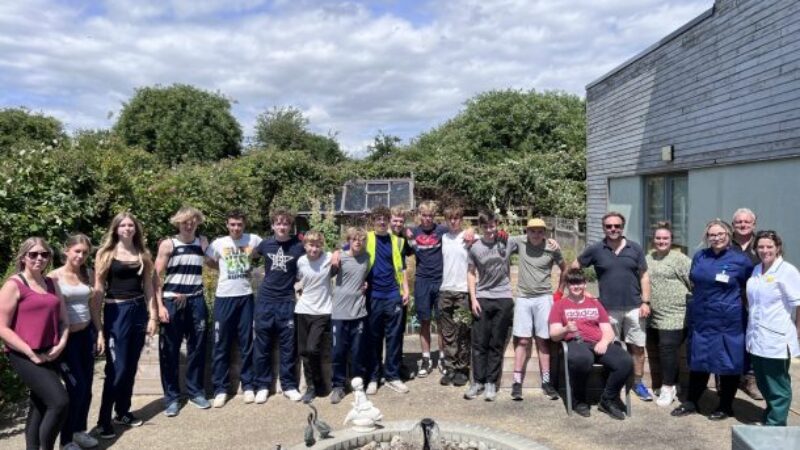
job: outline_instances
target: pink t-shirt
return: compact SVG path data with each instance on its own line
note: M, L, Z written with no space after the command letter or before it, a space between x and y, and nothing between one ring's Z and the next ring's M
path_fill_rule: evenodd
M559 301L553 303L549 317L548 324L559 323L566 327L568 321L575 321L578 329L578 333L568 332L563 339L567 341L574 339L578 334L585 342L595 343L600 341L602 337L602 332L600 328L600 323L609 323L609 318L607 313L599 301L591 296L585 295L584 300L580 303L573 302L569 297L565 296Z

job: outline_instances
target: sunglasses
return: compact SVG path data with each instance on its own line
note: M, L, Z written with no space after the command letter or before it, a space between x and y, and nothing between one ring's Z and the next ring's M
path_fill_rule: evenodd
M604 228L609 230L614 229L622 229L624 225L620 224L606 224L605 223Z
M34 260L38 258L36 257L40 257L43 259L49 259L51 255L52 254L48 251L44 251L38 252L34 251L30 251L26 253L27 258Z

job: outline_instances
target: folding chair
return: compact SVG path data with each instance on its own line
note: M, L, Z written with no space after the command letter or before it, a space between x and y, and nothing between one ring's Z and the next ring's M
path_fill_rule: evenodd
M559 369L563 369L565 383L566 405L568 415L572 415L573 410L572 399L572 390L570 381L570 377L568 365L568 347L566 341L561 341L561 351L563 362L563 364L559 364ZM626 382L625 389L625 396L626 414L629 418L632 414L631 409L631 397L630 392L633 385L633 376L631 375ZM605 376L605 371L602 365L603 364L595 363L591 366L593 370L600 370ZM614 341L613 345L622 345L618 341Z

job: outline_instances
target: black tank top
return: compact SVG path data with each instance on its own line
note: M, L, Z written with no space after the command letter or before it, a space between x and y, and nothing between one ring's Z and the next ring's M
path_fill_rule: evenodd
M125 262L113 259L108 273L107 282L106 297L113 299L129 299L144 296L143 283L143 275L139 275L140 262Z

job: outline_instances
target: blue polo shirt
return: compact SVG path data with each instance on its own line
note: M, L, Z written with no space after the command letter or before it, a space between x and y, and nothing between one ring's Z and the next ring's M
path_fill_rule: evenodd
M647 269L647 265L644 251L638 243L626 239L626 243L617 255L604 239L585 249L578 258L581 267L593 267L598 277L600 300L607 311L622 311L629 310L639 307L641 303L641 292L640 277Z

